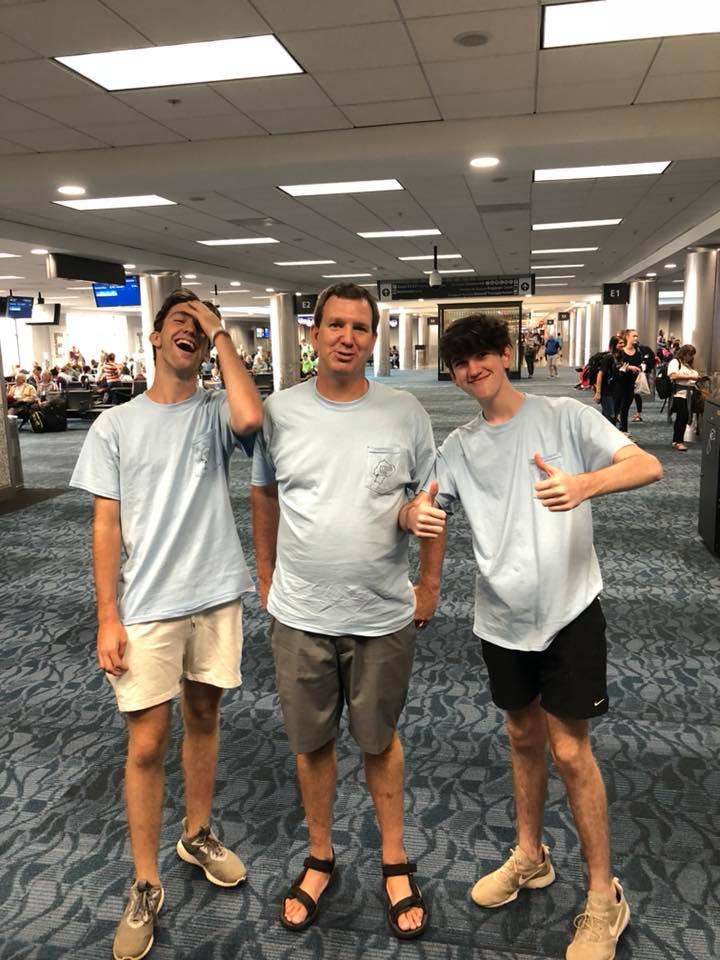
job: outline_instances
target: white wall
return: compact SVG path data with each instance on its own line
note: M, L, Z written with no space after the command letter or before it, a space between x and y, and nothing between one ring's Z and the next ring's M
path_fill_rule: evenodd
M115 353L117 360L122 361L129 353L128 315L96 310L77 311L68 311L65 315L64 349L66 353L72 346L76 346L88 362L94 358L98 360L101 350ZM133 355L137 355L137 351L133 350Z

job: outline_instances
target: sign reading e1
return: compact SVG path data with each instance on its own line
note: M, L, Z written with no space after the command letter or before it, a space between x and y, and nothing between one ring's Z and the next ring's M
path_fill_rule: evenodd
M558 312L558 322L569 321L570 319L570 311L564 312Z
M603 284L603 305L609 305L629 304L630 300L630 285L627 283L618 283L614 284Z

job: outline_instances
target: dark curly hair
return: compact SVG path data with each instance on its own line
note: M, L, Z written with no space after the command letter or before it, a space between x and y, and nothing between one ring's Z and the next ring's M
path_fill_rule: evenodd
M478 313L461 318L448 327L440 341L439 347L441 359L451 371L456 363L475 357L493 353L501 356L512 343L507 322L495 316Z

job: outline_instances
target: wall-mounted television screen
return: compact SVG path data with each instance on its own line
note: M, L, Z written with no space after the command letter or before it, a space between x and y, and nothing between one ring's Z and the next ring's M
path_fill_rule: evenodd
M297 314L297 320L298 324L307 327L312 327L314 324L314 314Z
M270 336L270 329L267 327L256 327L255 329L256 339L268 339Z
M60 303L46 303L42 304L35 304L32 309L32 313L31 318L26 320L27 325L55 325L60 323L60 317L61 307Z
M7 299L6 315L8 318L21 319L31 319L34 300L32 297L20 297L12 296Z
M100 308L124 307L139 307L141 302L139 279L138 275L128 275L123 286L93 283L93 290L96 306Z

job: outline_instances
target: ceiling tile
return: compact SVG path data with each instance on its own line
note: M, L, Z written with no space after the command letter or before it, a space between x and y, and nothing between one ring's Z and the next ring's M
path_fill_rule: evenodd
M664 76L649 76L643 85L636 100L637 103L647 103L651 102L714 98L720 97L720 72L711 72ZM716 115L715 122L719 119Z
M113 146L126 146L183 141L184 137L151 120L142 119L132 123L119 123L103 124L85 123L79 124L79 128L86 133Z
M533 52L537 49L539 30L539 9L534 7L523 7L507 11L503 10L451 16L440 16L409 21L407 25L421 61L426 62L466 59L480 59L514 53ZM491 41L482 47L463 47L453 42L456 36L466 32L480 32L489 35Z
M720 34L702 36L665 38L662 42L658 53L652 65L650 76L703 72L717 72L720 62Z
M638 86L634 79L616 80L603 83L580 83L541 87L538 91L537 112L562 111L625 105L632 104Z
M536 56L533 52L479 60L457 60L445 62L434 62L425 64L425 72L434 94L438 95L447 94L451 95L501 90L509 90L534 87L536 71Z
M538 81L540 85L555 86L566 84L614 81L628 78L637 80L638 84L647 71L659 44L658 39L602 44L540 51Z
M163 121L180 120L192 117L216 116L224 113L231 114L236 112L235 107L206 84L194 84L186 86L167 87L118 93L115 97L139 112L155 119Z
M344 112L355 126L367 126L418 122L440 120L440 115L432 99L419 99L417 100L358 104L344 107Z
M154 43L186 43L247 36L264 35L272 32L247 0L204 0L200 3L195 0L173 0L169 3L155 0L104 0L105 5L111 8Z
M122 19L97 0L54 0L48 3L30 3L3 7L2 22L3 32L15 40L46 56L70 55L147 46L148 40Z
M22 105L0 100L0 129L7 134L20 130L31 130L56 127L57 122L41 114Z
M0 63L23 60L23 59L32 58L37 56L36 52L25 46L17 42L3 33L0 33Z
M291 33L284 33L279 37L294 57L308 70L314 72L381 67L392 65L417 63L417 58L407 36L404 26L399 23L386 23Z
M20 145L7 140L2 139L0 142L0 154L7 155L23 153L27 152L27 148L23 147Z
M254 5L270 24L275 32L291 31L393 21L400 20L394 0L365 0L361 3L343 3L336 0L306 0L290 2L286 0L254 0Z
M315 78L335 103L341 105L370 102L375 103L387 100L401 100L422 98L431 94L420 67L411 64L396 67L378 68L371 70L347 70L316 73Z
M35 59L4 64L0 64L0 89L4 97L24 103L33 99L75 95L90 95L98 92L98 87L52 61Z
M48 152L81 149L102 148L105 144L89 136L66 127L58 126L52 128L17 131L12 134L14 140L23 145L42 152Z
M443 0L441 12L438 8L438 0L398 0L401 11L406 18L428 17L440 14L472 13L482 11L521 7L535 7L536 3L532 0Z
M482 117L489 117L532 114L534 107L534 88L522 90L496 91L491 95L476 93L436 96L436 101L444 120Z
M348 128L352 125L339 109L333 107L324 108L310 108L299 111L295 109L288 109L268 111L254 111L250 114L254 120L270 133L275 134L317 131Z
M310 75L294 75L234 81L213 84L211 88L240 109L247 112L283 109L331 106L331 101Z
M105 92L85 96L59 97L28 101L28 106L62 123L73 125L77 123L108 123L112 122L125 123L136 122L143 119L138 113L116 98Z
M266 131L251 120L235 110L234 114L225 114L217 116L199 117L164 121L165 125L190 140L204 140L266 135Z

